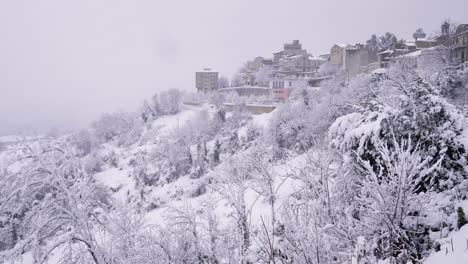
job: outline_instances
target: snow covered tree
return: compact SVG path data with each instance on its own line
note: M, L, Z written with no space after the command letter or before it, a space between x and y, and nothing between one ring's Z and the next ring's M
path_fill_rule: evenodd
M171 90L164 91L160 93L159 100L159 105L162 113L166 114L171 115L178 113L180 110L181 105L182 101L182 92L177 89L169 89Z
M145 100L142 107L141 112L141 117L144 123L150 122L154 120L157 116L157 112L152 108L148 102L148 101Z
M156 115L157 116L158 116L163 113L162 112L161 106L158 95L156 92L153 97L151 99L151 103L152 103L151 107Z
M374 34L372 34L369 40L366 41L366 46L365 46L369 53L369 60L372 61L376 61L377 59L377 55L379 51L379 41L376 35Z
M69 153L66 147L60 143L46 142L42 144L24 147L24 158L28 160L28 166L19 174L7 176L0 188L0 215L8 217L7 222L15 223L15 230L19 238L13 248L0 253L0 260L15 259L28 250L32 250L36 262L41 263L47 260L52 253L59 251L64 252L61 263L71 263L79 259L93 263L107 263L107 257L97 237L103 230L103 225L109 204L107 191L82 170L79 160Z
M219 141L220 140L216 140L214 145L213 154L213 162L215 165L219 164L220 160L221 149L221 145Z
M92 133L91 133L87 130L83 130L73 134L70 138L71 144L76 148L77 156L78 154L81 158L89 154L93 149L97 147L98 143L97 140Z
M413 32L413 37L415 40L416 42L418 39L422 39L426 37L426 33L423 32L425 31L421 28L418 28L415 32L414 34Z
M419 186L426 176L438 169L443 159L439 159L436 163L430 164L431 158L421 152L417 143L414 147L410 137L399 141L395 137L391 142L385 143L377 142L376 149L383 159L377 171L367 160L360 159L364 177L362 181L361 198L361 219L366 225L376 227L369 235L377 238L379 242L375 253L381 260L392 257L404 262L410 260L417 261L421 256L418 250L421 246L416 244L417 224L417 215L420 208L417 194Z
M225 88L229 87L229 80L228 78L224 76L220 76L218 79L218 89L223 88Z
M251 244L250 219L251 212L246 200L246 194L250 185L249 181L251 177L248 167L242 157L231 157L228 161L224 162L222 167L219 169L220 175L213 179L214 181L213 187L229 205L233 212L229 215L235 220L235 240L237 244L237 263L246 263L247 256L247 252Z
M396 36L393 33L387 32L385 34L379 37L379 50L385 50L395 48L395 46L398 42L398 40Z
M101 115L101 118L92 124L93 131L97 138L104 142L115 140L119 144L125 145L133 143L139 138L141 126L141 121L139 121L135 114L129 113L113 113Z
M466 219L464 211L462 207L458 207L457 210L457 224L458 228L460 228L465 225L468 221Z
M281 177L278 172L277 168L272 164L271 160L272 160L266 152L257 149L255 150L245 158L250 171L252 175L252 189L256 192L263 198L270 210L269 216L261 216L261 225L259 233L256 240L260 249L258 253L259 257L265 262L272 263L276 263L278 258L277 253L277 245L275 229L277 222L277 207L278 191L288 178L287 175Z
M117 203L114 210L109 217L109 222L107 225L107 230L110 237L109 245L106 245L107 253L112 263L151 263L155 259L150 259L141 252L145 252L145 242L143 236L145 226L144 225L144 217L140 214L129 204Z

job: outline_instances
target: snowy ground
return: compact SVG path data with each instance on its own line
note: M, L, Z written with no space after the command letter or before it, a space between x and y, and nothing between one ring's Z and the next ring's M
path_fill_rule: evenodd
M468 225L465 225L458 231L453 232L446 238L438 240L441 244L441 251L433 253L424 261L424 264L464 264L468 263ZM453 251L452 248L452 243L453 245Z
M222 200L221 196L209 187L206 193L196 197L192 197L191 191L196 189L198 185L202 183L204 179L190 179L189 176L184 176L171 183L152 187L152 191L149 195L148 200L156 200L162 203L161 207L148 212L146 216L146 221L148 225L156 224L161 225L165 223L169 211L173 208L183 209L192 208L201 208L209 202L215 204L215 214L226 223L230 218L231 209L227 203ZM117 199L124 201L131 195L136 195L135 184L134 180L130 176L130 169L123 165L124 169L112 168L108 169L95 175L96 179L113 190L113 196ZM152 124L152 128L158 131L157 136L166 135L183 126L201 111L206 111L211 115L213 108L208 105L204 105L200 107L192 106L185 106L185 109L176 115L163 117L157 120ZM258 224L261 220L270 218L270 209L264 200L252 189L248 189L246 196L246 200L247 206L252 210L251 221L252 226ZM272 112L267 114L253 115L252 120L238 131L239 137L241 137L245 134L247 125L252 125L260 129L266 129L272 116ZM279 174L278 183L282 181L286 174L288 168L294 168L305 162L304 156L300 156L283 165L278 165L277 170ZM279 188L277 206L281 206L281 204L294 190L294 183L290 178ZM120 153L127 152L128 157L136 151L143 150L149 150L154 146L150 143L142 145L134 146L127 150L119 149L114 149L115 152ZM222 173L215 169L211 174ZM214 143L209 141L207 144ZM127 162L120 162L124 164Z

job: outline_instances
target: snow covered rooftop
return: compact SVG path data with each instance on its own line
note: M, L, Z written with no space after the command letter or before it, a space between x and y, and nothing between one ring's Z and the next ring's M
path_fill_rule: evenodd
M334 44L342 48L345 48L350 45L348 44L338 43Z
M422 50L417 50L419 51L412 52L401 56L401 57L412 58L420 56L422 54Z
M388 72L386 71L388 70L384 68L380 68L378 69L374 69L376 70L372 71L372 74L380 74Z

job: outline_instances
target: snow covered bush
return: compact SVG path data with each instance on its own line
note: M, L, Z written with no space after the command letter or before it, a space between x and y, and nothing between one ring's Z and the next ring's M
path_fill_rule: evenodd
M139 118L135 114L129 113L113 113L102 115L100 119L92 124L94 134L103 142L107 142L115 139L118 144L131 144L138 140L139 136L141 133L141 123Z
M355 231L364 236L366 241L371 241L372 256L378 259L391 259L398 262L419 261L430 251L433 244L429 236L429 229L439 231L440 226L448 226L447 220L456 209L446 203L435 204L427 198L438 194L449 199L465 199L460 192L452 193L453 188L463 188L467 178L465 148L461 141L464 128L463 123L464 118L457 109L441 96L438 89L418 76L417 72L400 63L375 80L370 80L368 90L364 89L353 107L354 111L337 118L329 130L330 145L342 152L344 157L351 160L355 168L337 178L337 187L352 194L340 203L352 209L348 218L356 224ZM339 222L349 220L338 218Z
M463 129L462 123L463 117L454 106L450 104L443 98L428 84L418 78L408 83L402 85L401 94L397 108L383 103L379 99L370 97L365 100L362 100L357 112L340 117L336 121L330 128L329 134L332 145L342 150L351 150L371 161L372 166L379 166L379 156L375 151L375 140L391 141L393 137L399 138L411 136L413 144L420 144L420 149L431 154L431 163L435 163L442 158L441 169L431 173L420 183L419 190L446 190L466 177L466 173L463 168L466 162L464 148L459 139Z
M102 171L103 164L102 159L97 153L92 153L83 158L83 168L85 172L91 175Z

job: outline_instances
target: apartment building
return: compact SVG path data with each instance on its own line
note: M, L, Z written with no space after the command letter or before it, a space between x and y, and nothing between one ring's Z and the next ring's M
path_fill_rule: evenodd
M196 72L196 87L198 92L207 92L216 91L218 88L218 72L212 71L212 70L208 68L206 68L202 71L198 72Z

